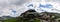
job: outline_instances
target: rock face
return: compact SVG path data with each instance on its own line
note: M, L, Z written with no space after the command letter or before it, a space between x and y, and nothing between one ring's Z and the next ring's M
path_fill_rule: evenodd
M43 20L43 22L47 21L48 22L55 22L55 13L50 13L46 12L38 13L34 10L31 9L23 13L17 18L18 22L24 22L24 20L28 21L29 22L33 22L35 18L36 20L36 18L39 19Z
M40 14L38 13L34 10L31 9L21 14L21 16L26 17L33 18L38 17L36 16Z
M27 22L34 22L35 19L38 18L39 14L40 13L38 13L34 10L31 9L21 14L18 18L18 22L25 22L24 21L25 19ZM20 21L20 20L21 20L22 21ZM40 21L39 20L39 22L40 22ZM24 19L24 20L23 20L23 19Z

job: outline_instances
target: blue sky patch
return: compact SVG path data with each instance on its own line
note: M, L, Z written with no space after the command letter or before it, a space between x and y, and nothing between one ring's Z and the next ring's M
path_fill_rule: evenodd
M16 10L12 10L13 13L16 13Z
M47 5L40 4L39 7L46 8L52 8L52 5L50 4L45 4Z
M33 7L33 4L30 4L26 7Z

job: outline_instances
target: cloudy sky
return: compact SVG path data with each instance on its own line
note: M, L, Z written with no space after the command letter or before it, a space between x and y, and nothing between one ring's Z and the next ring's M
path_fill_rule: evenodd
M0 0L0 17L3 16L10 16L14 17L18 16L22 13L30 9L28 7L25 7L30 4L34 4L34 7L38 7L38 4L45 2L44 1L53 5L55 5L54 8L54 10L57 10L58 8L58 13L60 9L59 10L59 5L60 1L59 3L60 0ZM34 9L38 12L40 12L40 8L38 11L36 8L30 8L33 9ZM45 7L43 10L46 9L47 10ZM55 9L56 7L57 9ZM50 8L49 10L51 10Z

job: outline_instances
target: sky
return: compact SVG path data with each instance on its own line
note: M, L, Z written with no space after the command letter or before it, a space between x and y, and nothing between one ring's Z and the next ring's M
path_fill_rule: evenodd
M0 17L2 17L2 16L11 16L11 17L17 17L17 16L20 16L20 14L30 9L35 9L37 12L47 11L48 12L60 13L60 10L59 7L60 7L60 2L59 2L60 0L0 0ZM46 4L51 4L51 5L54 5L52 6L53 8L43 8L43 7L39 7L39 4L45 5L45 7L46 7ZM51 9L53 9L52 11ZM37 10L38 9L38 10ZM40 10L41 9L41 10ZM48 10L48 11L47 10Z

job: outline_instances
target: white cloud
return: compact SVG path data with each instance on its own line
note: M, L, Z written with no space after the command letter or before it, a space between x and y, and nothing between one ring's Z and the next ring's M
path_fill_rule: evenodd
M29 3L32 2L32 3L35 3L36 5L41 2L41 0L37 0L37 1L36 0L0 0L0 18L1 16L8 16L9 15L9 16L15 17L20 15L22 13L29 9L28 8L24 6L25 3ZM16 10L17 11L16 14L12 13L12 10ZM58 7L57 9L59 9L60 10L59 7L60 5L59 6L57 6L57 4L56 5L57 7ZM49 11L50 9L48 9ZM38 2L38 3L35 2ZM54 5L55 5L55 4ZM55 7L55 6L54 6ZM47 9L46 9L47 10Z
M18 16L23 12L27 10L26 6L25 8L23 4L26 3L30 2L30 0L0 0L0 17L3 16L10 16L14 17ZM12 10L16 10L17 11L15 15L12 11Z

